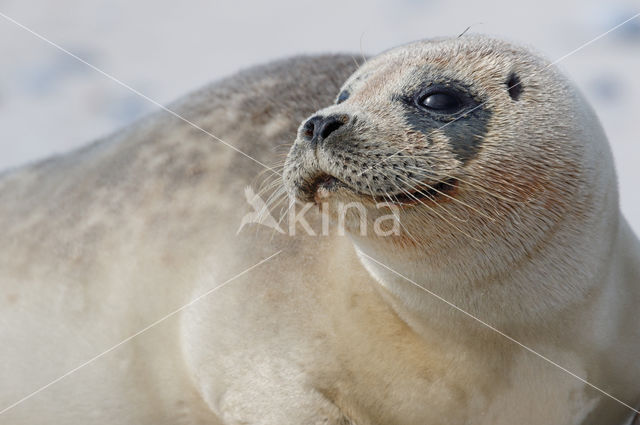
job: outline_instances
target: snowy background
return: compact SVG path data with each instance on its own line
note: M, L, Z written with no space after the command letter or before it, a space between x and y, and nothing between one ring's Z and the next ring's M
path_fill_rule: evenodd
M198 0L0 0L0 11L164 105L194 88L248 66L292 54L320 52L361 52L372 54L410 40L443 35L456 35L472 24L472 31L496 35L530 46L554 61L640 11L638 0L590 1L527 1L461 2L441 0L351 1L345 0L225 2ZM0 168L12 167L73 148L111 132L158 108L0 16ZM598 113L611 142L618 167L623 211L640 234L640 191L635 187L640 180L640 115L640 18L637 18L561 62L559 66L580 86Z

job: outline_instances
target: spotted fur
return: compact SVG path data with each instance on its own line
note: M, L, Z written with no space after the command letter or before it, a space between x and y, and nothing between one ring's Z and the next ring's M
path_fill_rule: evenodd
M465 35L459 38L421 41L386 52L359 66L351 55L298 57L254 68L204 88L170 106L180 115L268 165L286 159L284 182L292 196L312 200L319 174L336 175L342 183L325 199L362 201L375 219L374 198L401 195L401 189L439 187L423 199L401 205L402 234L389 237L283 235L253 224L236 236L243 214L250 211L244 196L246 186L279 177L177 118L160 112L81 150L2 174L0 182L0 410L219 285L223 287L0 415L1 424L239 424L408 425L617 424L630 417L630 411L369 259L374 258L630 404L640 399L640 337L637 316L640 247L619 212L611 154L597 119L572 85L545 61L519 47L486 37ZM441 129L442 117L418 118L413 95L431 84L457 84L481 108ZM352 118L311 149L295 131L316 114L345 114ZM236 278L238 274L279 250L283 253ZM322 220L314 209L306 217L317 231ZM521 82L520 91L508 85L515 74Z

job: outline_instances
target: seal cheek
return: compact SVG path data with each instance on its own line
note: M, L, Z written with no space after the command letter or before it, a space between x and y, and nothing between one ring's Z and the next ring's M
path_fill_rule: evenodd
M439 131L443 133L449 141L449 144L454 155L464 164L475 157L482 147L483 142L488 131L488 126L491 116L491 111L482 105L473 110L448 120L436 119L421 111L412 109L405 112L404 117L407 124L412 130L423 133L428 139L432 138L435 132Z
M483 142L488 132L488 125L491 115L490 110L485 109L482 105L468 116L463 116L457 119L442 129L450 141L453 152L461 161L464 164L475 157L482 147Z

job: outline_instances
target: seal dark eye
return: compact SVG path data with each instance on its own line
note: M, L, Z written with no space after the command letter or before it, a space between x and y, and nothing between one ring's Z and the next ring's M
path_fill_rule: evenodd
M431 92L418 99L418 104L422 107L433 111L447 113L452 113L462 108L463 103L459 97L452 93L444 92Z
M336 104L339 104L343 102L348 99L350 95L349 91L345 90L343 90L338 96L337 101L336 99Z

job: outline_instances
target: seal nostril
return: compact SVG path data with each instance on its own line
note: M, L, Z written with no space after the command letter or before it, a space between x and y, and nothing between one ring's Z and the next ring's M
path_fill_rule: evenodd
M332 133L349 121L349 117L346 115L332 115L327 117L315 116L311 118L303 125L301 133L303 138L313 144L322 142L324 140Z
M322 139L326 139L329 135L340 127L344 124L342 121L340 121L334 117L328 117L333 119L327 122L325 121L322 126L320 133L320 138Z
M316 137L316 134L321 123L322 123L323 117L319 115L315 115L305 122L302 129L302 134L304 138L309 141Z
M304 126L303 129L303 133L306 138L310 139L313 137L314 131L315 126L313 122L309 121L307 121Z

